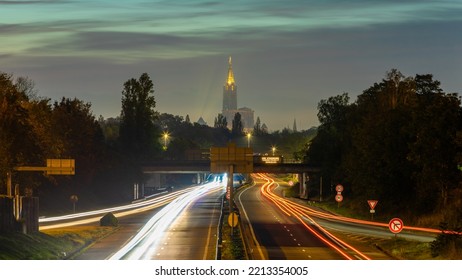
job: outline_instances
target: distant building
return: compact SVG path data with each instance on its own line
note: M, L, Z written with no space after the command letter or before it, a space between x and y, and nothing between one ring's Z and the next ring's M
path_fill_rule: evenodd
M228 74L223 89L223 109L222 107L223 112L232 111L236 111L237 109L237 87L235 83L234 76L232 68L232 61L231 57L229 57L228 66Z
M200 117L197 122L199 125L207 125L207 124L203 118L201 117Z
M237 87L234 78L232 67L232 60L229 56L228 65L228 74L223 89L223 100L222 115L226 118L229 128L231 128L234 117L236 113L240 113L243 124L244 130L248 131L253 129L254 125L254 112L252 109L245 107L237 109Z
M253 130L254 126L254 112L252 109L245 107L241 108L239 108L238 111L241 115L241 119L243 123L243 127L247 130Z

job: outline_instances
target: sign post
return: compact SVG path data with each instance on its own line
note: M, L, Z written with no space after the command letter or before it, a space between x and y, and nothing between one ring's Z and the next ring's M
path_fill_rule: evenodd
M342 194L341 194L344 189L342 185L340 184L338 184L335 189L336 189L337 193L337 196L336 194L335 199L338 203L338 209L340 206L340 202L344 201L343 200L343 198Z
M12 171L16 171L23 172L45 172L46 175L75 175L75 159L47 159L47 166L22 166L14 167L13 170L8 172L7 173L7 197L13 200L13 213L17 220L22 214L20 213L28 212L23 214L30 218L26 218L26 225L25 232L30 231L38 231L38 200L36 205L31 208L23 207L22 199L19 193L19 185L17 185L16 190L13 197Z
M373 216L375 212L375 206L377 205L378 201L379 200L369 200L367 201L369 206L370 206L371 220L373 220Z
M46 173L46 175L75 175L75 159L47 159L47 167L42 166L36 167L38 166L21 166L12 168L14 171L27 172L32 172L41 171ZM7 196L12 198L12 172L7 172Z
M236 147L236 143L230 143L225 147L212 147L210 155L211 163L210 169L212 173L222 173L226 172L228 177L227 184L226 197L229 202L229 214L228 221L232 228L231 234L233 236L234 228L237 224L237 215L234 211L234 193L233 178L234 173L253 173L253 150L249 147L244 148L242 147Z
M227 187L229 190L229 213L233 213L234 209L234 183L233 185L234 179L234 165L232 164L230 164L228 170L228 178Z
M77 201L78 203L78 196L76 195L71 195L70 198L71 203L73 203L73 212L75 215L75 205Z

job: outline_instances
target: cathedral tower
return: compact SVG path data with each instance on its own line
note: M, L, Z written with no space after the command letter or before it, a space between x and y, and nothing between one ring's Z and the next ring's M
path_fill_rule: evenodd
M254 121L254 112L252 109L245 107L237 109L237 87L235 83L233 70L232 69L232 60L229 56L228 63L228 74L223 89L223 101L222 114L226 119L228 124L228 128L231 128L233 119L234 119L236 113L240 113L243 126L245 131L250 131L253 129Z
M237 88L235 84L234 76L232 68L232 61L231 57L229 57L228 64L228 75L223 88L223 107L222 109L224 113L224 111L237 110Z

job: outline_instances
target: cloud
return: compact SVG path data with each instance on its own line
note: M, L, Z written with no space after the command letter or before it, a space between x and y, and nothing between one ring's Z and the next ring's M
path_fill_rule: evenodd
M160 111L183 115L189 114L196 119L207 114L213 117L220 111L222 88L226 73L227 57L232 54L239 96L238 105L250 107L271 127L293 124L293 115L288 120L270 119L279 108L299 114L306 111L305 122L316 121L316 104L322 99L347 91L352 97L381 79L386 71L396 67L406 75L432 73L454 92L460 90L462 38L460 34L462 3L450 1L390 1L368 0L344 1L337 0L315 1L298 0L290 1L189 1L83 1L1 1L0 23L0 70L29 76L36 81L41 93L55 97L75 95L95 104L95 113L110 116L120 113L120 92L123 82L144 72L150 73L156 85ZM297 115L297 122L303 119Z
M0 5L21 5L40 4L61 4L73 2L74 1L58 0L12 0L10 1L0 1Z

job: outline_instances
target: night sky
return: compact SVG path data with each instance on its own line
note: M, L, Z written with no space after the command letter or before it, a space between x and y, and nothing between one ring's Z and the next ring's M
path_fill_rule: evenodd
M120 114L123 83L146 72L154 82L157 112L191 117L192 122L202 116L210 125L221 110L223 86L226 78L228 57L232 56L233 66L238 95L238 107L251 107L271 131L292 127L295 118L299 130L318 125L316 104L322 99L348 92L352 100L375 82L380 82L389 69L396 68L406 76L431 73L440 81L445 92L462 92L462 1L340 0L298 1L195 1L187 0L177 1L57 0L19 1L0 1L0 71L28 77L34 80L40 95L56 100L62 97L75 97L91 103L94 116L114 117Z

